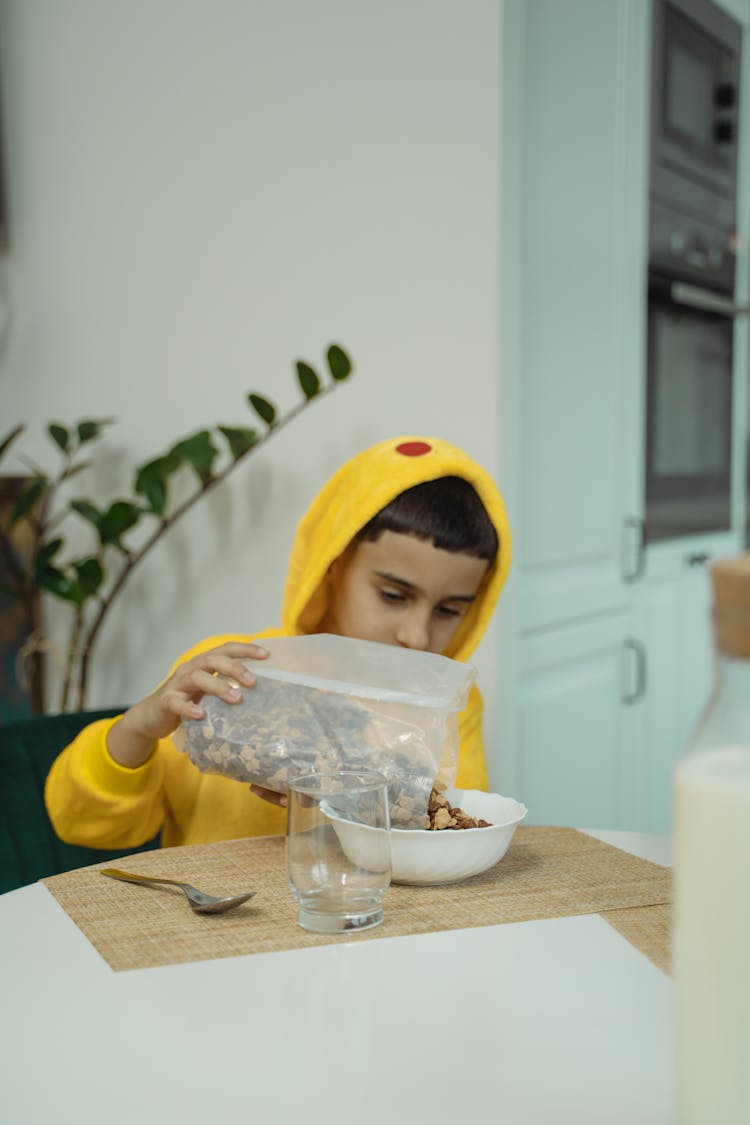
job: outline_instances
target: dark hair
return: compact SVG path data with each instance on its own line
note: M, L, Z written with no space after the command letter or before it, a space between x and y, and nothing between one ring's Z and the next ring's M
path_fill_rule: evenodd
M384 531L409 534L421 539L432 541L437 548L490 560L495 558L499 545L497 533L476 491L468 481L456 476L446 476L419 484L402 492L367 523L353 539L353 543L377 540Z

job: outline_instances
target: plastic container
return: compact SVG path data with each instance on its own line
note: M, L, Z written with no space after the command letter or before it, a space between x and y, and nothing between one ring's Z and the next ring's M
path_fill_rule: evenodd
M284 793L292 775L310 770L374 768L388 780L391 825L403 827L423 827L430 791L437 780L449 786L455 780L458 757L458 712L464 707L476 673L474 667L443 656L327 634L262 640L270 655L267 660L247 662L258 681L237 704L228 704L212 696L204 697L205 719L183 723L182 738L175 740L201 771L216 773Z

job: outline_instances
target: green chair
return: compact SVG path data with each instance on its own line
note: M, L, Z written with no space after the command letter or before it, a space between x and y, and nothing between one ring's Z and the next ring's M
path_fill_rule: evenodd
M66 844L57 837L46 812L43 795L45 780L54 759L85 725L95 720L121 713L122 708L29 718L0 725L0 894L45 877L106 860L115 859L159 846L158 836L142 846L123 850L105 850Z

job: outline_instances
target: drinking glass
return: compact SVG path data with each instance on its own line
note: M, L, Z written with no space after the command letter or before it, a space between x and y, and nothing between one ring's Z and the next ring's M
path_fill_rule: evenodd
M307 772L291 778L288 789L287 863L291 890L298 903L297 923L303 928L316 932L335 933L365 929L379 924L383 918L382 900L391 880L388 792L386 778L375 770L354 770Z

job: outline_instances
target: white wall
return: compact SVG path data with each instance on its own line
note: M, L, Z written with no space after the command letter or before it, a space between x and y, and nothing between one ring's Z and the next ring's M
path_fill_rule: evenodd
M355 358L357 376L287 429L166 539L133 580L100 638L89 701L92 706L128 702L149 690L183 649L205 634L275 625L293 528L314 493L341 461L376 440L409 431L440 435L466 448L494 474L499 466L499 74L500 4L492 0L32 0L5 0L2 51L12 244L2 277L10 305L0 366L1 431L21 419L31 427L26 447L48 461L51 449L41 432L48 421L114 415L119 419L93 472L75 482L78 495L125 490L133 467L205 423L252 424L243 396L258 388L288 407L297 400L291 360L301 356L319 365L327 343L337 339ZM496 627L479 653L480 679L488 704L488 749L494 761ZM60 637L61 615L52 606L50 628Z

